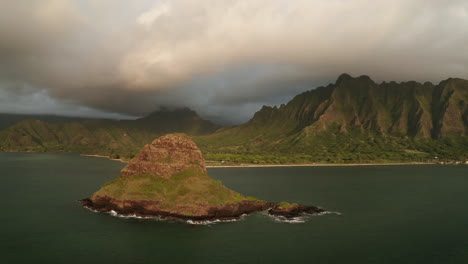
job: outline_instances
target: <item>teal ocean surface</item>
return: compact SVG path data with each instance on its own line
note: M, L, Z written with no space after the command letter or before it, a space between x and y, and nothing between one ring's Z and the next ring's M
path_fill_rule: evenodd
M445 166L429 165L407 166L319 167L241 168L209 168L209 174L231 188L244 194L271 201L287 201L320 206L330 211L341 213L307 217L298 223L283 223L261 212L248 216L240 221L202 225L146 219L122 218L94 212L81 207L77 200L88 197L105 183L117 177L124 164L106 159L64 154L42 154L0 153L0 263L219 263L412 263L431 264L468 263L468 166Z

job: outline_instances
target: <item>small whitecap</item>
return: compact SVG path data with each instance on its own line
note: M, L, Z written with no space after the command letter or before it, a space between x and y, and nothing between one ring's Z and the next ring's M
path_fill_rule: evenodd
M306 222L306 219L303 217L297 217L289 218L281 216L274 216L270 215L275 221L283 223L296 224L301 224Z
M105 213L115 217L127 219L145 219L158 221L177 222L184 222L193 225L209 225L218 223L229 222L235 222L243 219L243 218L248 215L246 214L241 215L238 219L220 220L219 219L213 220L198 221L196 220L186 220L168 219L159 217L149 216L137 216L136 214L128 215L124 215L120 214L113 210L111 210ZM95 213L101 213L100 211L92 209L92 208L85 206L83 207Z
M313 215L321 216L324 215L341 215L343 214L339 212L329 211L325 211L320 213L314 214Z
M112 210L111 209L108 213L113 216L118 216L118 213L116 211Z
M85 208L93 212L98 213L98 211L86 206L82 206Z
M242 215L241 218L237 219L222 220L218 219L214 220L205 220L201 221L193 220L187 220L186 223L194 225L209 225L219 223L234 222L242 220L242 217L246 215Z
M315 216L332 215L342 215L342 214L338 212L329 211L325 211L320 213L309 214L305 213L304 215L296 217L290 218L282 216L277 216L266 213L264 214L273 218L275 221L284 223L297 224L301 224L307 222L310 218L311 217Z

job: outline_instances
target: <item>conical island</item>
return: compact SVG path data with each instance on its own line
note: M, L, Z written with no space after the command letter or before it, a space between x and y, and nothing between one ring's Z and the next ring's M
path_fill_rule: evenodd
M202 153L191 138L183 134L170 134L154 140L151 144L145 145L141 151L126 167L122 169L120 177L106 184L89 198L81 201L85 207L102 212L114 211L121 215L133 215L147 217L155 217L184 220L224 220L237 218L244 214L260 211L268 210L270 214L291 217L306 213L315 213L324 211L318 208L301 206L296 204L282 203L274 204L251 197L247 197L232 190L208 176Z

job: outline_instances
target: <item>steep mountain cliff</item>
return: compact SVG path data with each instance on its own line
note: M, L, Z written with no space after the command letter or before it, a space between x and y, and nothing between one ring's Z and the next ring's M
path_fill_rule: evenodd
M460 79L449 79L438 84L410 82L398 83L394 82L377 84L367 76L354 77L344 74L337 79L336 83L305 92L297 96L285 105L274 107L265 106L247 123L239 126L221 130L211 135L197 138L197 141L211 159L218 159L251 162L256 157L245 157L245 155L270 155L269 160L282 162L278 156L293 155L289 160L295 162L317 161L340 162L370 160L409 160L423 161L432 156L442 156L448 158L464 158L468 156L468 121L468 81ZM231 157L227 154L244 155L244 159L240 157Z
M318 134L335 125L339 126L342 132L346 132L348 128L357 128L363 131L368 130L383 134L406 135L413 137L434 138L442 138L449 135L466 136L468 132L466 122L468 95L468 81L457 79L449 79L436 86L430 83L405 82L398 84L394 82L377 84L367 76L353 78L346 74L342 74L335 84L309 91L298 95L287 104L279 107L269 107L265 106L242 128L257 127L268 128L272 134L280 130L291 133L298 132L307 127Z

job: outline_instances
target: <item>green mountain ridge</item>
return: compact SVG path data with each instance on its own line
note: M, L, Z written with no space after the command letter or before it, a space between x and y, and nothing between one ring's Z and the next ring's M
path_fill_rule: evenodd
M192 135L200 135L214 132L219 126L201 118L192 110L185 108L173 110L163 109L152 113L146 117L135 120L88 120L66 123L49 123L38 120L26 120L0 131L0 150L5 151L55 152L70 152L75 153L104 155L116 158L132 158L143 145L164 134L176 132L182 132Z
M182 132L192 135L208 160L238 163L328 163L434 161L436 156L440 159L468 159L468 80L451 78L438 84L411 82L385 82L378 84L367 76L353 77L343 73L335 83L299 94L286 104L276 107L265 106L254 114L253 118L244 124L230 127L221 127L201 118L194 112L188 109L171 110L163 109L141 119L120 121L104 120L83 121L63 124L51 124L39 121L25 121L0 131L0 149L4 151L57 151L130 157L140 148L154 138L169 133Z
M326 130L330 125L337 124L344 133L350 126L364 130L372 130L383 134L406 135L414 137L433 138L442 138L452 134L459 136L466 136L468 132L467 123L468 108L465 102L468 98L468 82L461 79L449 79L436 86L429 83L422 84L415 82L407 82L399 84L394 82L388 83L376 84L367 76L353 78L348 75L341 75L336 84L299 94L287 104L280 107L263 107L247 124L275 125L277 120L288 120L295 121L296 125L292 130L297 132L307 127L318 133Z
M197 142L206 153L207 159L243 162L265 163L350 162L426 161L437 156L449 159L467 159L468 145L467 137L468 133L468 81L460 79L449 79L436 86L430 83L404 82L399 84L395 82L377 84L367 76L353 77L343 73L335 83L299 94L286 104L279 107L264 106L249 122L239 126L223 130L213 134L198 138Z

